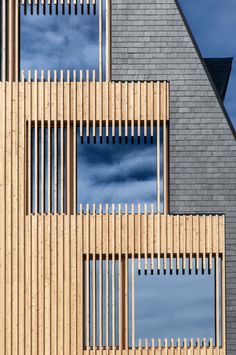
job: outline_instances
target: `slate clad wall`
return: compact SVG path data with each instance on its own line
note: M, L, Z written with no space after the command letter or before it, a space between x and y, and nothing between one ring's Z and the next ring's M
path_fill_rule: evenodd
M204 68L174 0L112 0L112 80L169 80L171 84L170 160L170 213L226 213L226 231L227 239L226 243L227 321L227 355L236 355L236 141L224 114Z

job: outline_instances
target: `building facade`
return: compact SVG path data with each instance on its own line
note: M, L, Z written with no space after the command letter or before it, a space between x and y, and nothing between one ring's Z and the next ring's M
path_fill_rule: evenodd
M0 253L0 354L102 354L106 353L129 354L236 354L236 240L236 152L235 133L208 69L199 51L179 5L176 0L116 0L106 1L106 38L102 31L102 1L99 2L99 79L68 73L66 81L55 73L29 73L27 78L19 70L20 59L19 12L31 6L31 2L10 0L1 3L2 35L1 48L2 52L0 94L1 105L0 116L0 225L1 230ZM104 138L115 138L117 128L119 137L138 134L157 135L157 209L128 206L77 206L77 140L84 137L91 139L97 136ZM200 266L215 274L215 339L192 339L157 339L135 339L135 297L134 274L143 271L159 272L163 269L192 270L200 271ZM96 1L45 1L42 7L77 6L82 12L86 6L96 6ZM103 81L103 65L106 61L106 80ZM102 49L102 40L106 40L106 56ZM42 5L32 1L32 7ZM145 262L142 270L141 260Z

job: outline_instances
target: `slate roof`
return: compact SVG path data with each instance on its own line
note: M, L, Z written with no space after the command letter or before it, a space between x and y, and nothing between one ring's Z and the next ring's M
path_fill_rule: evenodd
M204 58L204 60L218 92L222 100L223 101L224 101L231 72L233 59L234 58L231 57L227 58Z

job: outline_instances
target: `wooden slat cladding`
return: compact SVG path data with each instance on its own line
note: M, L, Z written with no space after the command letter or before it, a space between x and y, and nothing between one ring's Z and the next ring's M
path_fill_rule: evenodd
M23 6L24 15L34 15L34 14L38 15L42 13L45 15L47 14L52 15L53 13L65 15L66 12L69 15L76 15L80 14L83 15L85 14L90 15L94 14L95 15L97 11L96 8L98 0L20 0L19 5ZM54 10L55 7L55 12Z
M1 42L1 46L0 51L2 56L1 67L1 81L18 81L20 76L20 37L21 26L20 15L41 15L60 15L79 15L77 14L95 15L99 13L98 21L99 43L99 53L98 57L99 67L99 80L102 81L103 76L108 82L110 79L110 27L110 0L106 0L105 12L101 0L3 0L0 5L1 9L1 20L2 26L0 42ZM106 50L104 54L102 48L103 44L103 21L105 18L105 24ZM104 71L103 69L104 63L106 68Z
M154 214L148 212L140 214L126 212L121 214L117 213L89 213L89 207L86 207L86 213L81 213L76 216L76 224L79 229L85 231L82 236L83 240L83 253L90 256L104 254L102 255L122 254L135 255L136 258L150 256L154 253L154 257L174 257L188 258L190 255L195 258L222 256L224 252L224 216L199 216L193 215L189 216ZM45 215L45 221L63 220L63 216ZM25 218L36 223L37 215L30 215ZM211 221L212 228L210 231L204 221ZM100 241L100 230L102 230L102 244ZM118 237L121 233L121 245ZM32 231L32 238L35 233ZM137 239L140 235L140 241ZM177 265L177 269L181 267Z
M57 5L78 5L76 4L84 5L88 5L92 4L94 5L96 4L98 0L19 0L19 3L22 5L46 5L52 5L50 4Z
M18 81L19 69L19 40L20 36L19 29L19 6L17 0L11 0L5 1L5 0L0 3L1 9L1 49L2 62L1 65L1 81Z
M91 346L98 344L104 350L93 349L97 354L118 352L117 332L119 332L119 349L123 349L123 354L135 353L139 354L144 353L184 354L188 349L188 354L225 355L225 290L224 216L176 216L156 214L146 206L142 209L139 204L137 214L133 205L130 210L126 205L124 212L119 205L117 213L115 208L103 210L101 205L98 212L94 205L91 211L88 205L84 211L81 205L80 213L76 214L75 205L68 201L72 213L54 214L27 214L27 204L36 204L26 193L26 189L31 189L31 184L26 186L27 175L31 175L31 167L25 163L32 152L26 142L31 134L31 127L45 127L55 120L57 127L61 124L75 126L81 117L86 127L89 116L84 116L80 109L81 99L85 93L92 92L87 83L41 82L27 82L13 83L6 82L0 84L1 109L0 114L0 226L0 354L87 354L92 349L84 349L86 332L84 328L84 319L86 307L92 307L95 311L103 308L98 317L88 317L88 324L94 328L98 336L88 337L87 342ZM200 259L209 258L209 269L216 265L221 279L217 278L215 283L222 289L216 292L216 344L179 344L174 348L165 342L158 345L157 341L142 343L135 349L135 307L130 307L128 293L128 283L134 284L133 272L144 272L149 270L148 259L151 259L151 270L158 272L163 266L169 268L168 259L176 263L176 268L180 270L187 267L188 263L183 261L190 257L189 268L193 267L192 258L196 259L195 268L207 267ZM91 293L88 303L84 303L84 292L90 293L90 289L84 281L84 275L92 283L96 295L103 295L106 301L102 304L97 303ZM72 136L61 130L62 142L66 136L70 144L70 163L75 171L75 131ZM112 324L110 337L108 328L102 326L111 310L113 320L118 316L121 322ZM53 135L49 129L49 134L39 133L36 139L56 145ZM46 168L42 158L37 167L39 175L44 175L47 168L51 175L50 162ZM128 350L129 320L126 316L129 311L132 316L131 323L132 349ZM125 87L125 92L139 91L139 84L129 87L129 82ZM127 109L124 116L117 116L118 124L127 122ZM106 95L112 93L116 84L120 89L123 84L113 83L110 91L102 90ZM88 275L84 274L84 263L94 268ZM75 180L71 179L70 186L75 197ZM130 260L132 272L131 280L127 279ZM111 294L102 291L106 285L111 289ZM38 189L42 189L40 181L33 185ZM96 279L98 269L105 274ZM117 264L120 271L117 289ZM63 186L64 174L58 177ZM61 191L64 201L70 198ZM73 108L73 115L68 115L69 107ZM105 337L111 339L111 344L104 341ZM222 328L222 347L219 345ZM130 297L134 299L134 285ZM116 302L116 294L120 294L119 302ZM94 112L94 108L90 108L89 113ZM137 268L132 264L137 261ZM222 319L222 327L218 325Z
M25 95L21 97L21 104L26 108L17 113L20 121L24 124L27 131L27 158L25 162L28 168L27 179L27 213L48 212L54 213L61 212L71 212L76 205L76 166L77 126L80 131L81 138L84 134L90 138L92 127L92 136L103 136L105 126L105 134L107 139L111 128L113 140L115 138L117 126L119 138L123 136L127 139L129 130L133 138L136 134L141 135L141 127L145 138L149 135L153 136L155 131L153 127L155 123L157 134L157 191L158 211L168 212L168 131L169 109L168 96L169 86L168 82L144 82L140 83L128 82L103 82L89 81L89 76L87 71L87 81L76 82L76 72L73 72L73 81L70 83L70 72L67 72L67 82L63 82L63 71L60 72L60 82L57 81L57 71L54 72L54 79L52 83L50 70L47 76L48 81L44 81L44 72L41 73L41 81L37 81L38 75L36 70L33 82L30 70L28 76L28 82L24 81L24 75L22 75L23 81L16 83L0 83L0 93L6 101L6 110L10 110L14 98L4 89L12 87L17 96L23 90ZM161 170L163 175L163 207L161 199ZM14 122L16 118L16 111L12 111L12 118ZM151 95L151 99L147 97L147 92ZM45 165L46 157L48 158L47 166ZM163 150L160 148L163 143Z
M127 125L137 124L139 132L141 125L148 125L152 126L153 122L167 122L169 119L168 104L168 98L169 84L166 82L142 82L141 85L137 82L98 82L94 81L70 82L47 82L40 81L36 83L27 81L27 82L12 83L13 88L17 85L16 90L19 92L24 86L25 90L24 101L25 107L30 107L33 113L35 108L31 99L29 92L35 91L38 106L42 107L41 117L45 117L48 110L58 106L60 102L62 112L66 112L65 104L71 108L77 106L77 112L76 121L86 126L92 126L94 121L99 125L112 126L122 124L127 132ZM47 102L44 106L44 96L39 93L48 91L49 86L52 93L55 92L55 95L51 95ZM0 83L0 95L4 95L4 83ZM150 93L151 97L147 98L146 93L147 89ZM35 122L35 115L32 115L31 120ZM69 95L75 90L76 95ZM73 122L73 117L70 117L71 123ZM86 134L89 135L89 129ZM150 133L153 134L153 129ZM24 117L26 122L26 115Z
M191 355L226 355L225 351L221 348L212 347L208 346L197 346L189 347L181 345L177 346L166 347L163 345L162 347L156 346L149 346L141 345L136 349L122 350L122 355L150 355L148 354L155 355L186 355L184 354ZM91 348L91 349L84 350L83 354L86 355L92 354L103 355L113 355L113 354L117 355L121 355L121 350L117 349L113 350L114 349L104 349L100 350Z

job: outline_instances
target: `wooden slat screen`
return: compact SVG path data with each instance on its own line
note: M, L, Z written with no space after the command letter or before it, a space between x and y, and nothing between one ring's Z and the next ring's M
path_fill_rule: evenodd
M72 15L84 14L91 15L96 15L98 12L99 53L98 57L99 77L100 83L104 79L110 82L110 55L110 4L110 0L106 0L106 6L104 14L102 0L21 0L11 0L7 1L3 0L0 5L1 9L1 15L2 27L0 32L1 38L1 53L2 57L1 64L1 70L0 81L18 81L20 77L20 38L21 24L20 17L21 9L25 15L32 15L36 14L53 15L53 8L56 15L60 13L63 15L67 14ZM105 41L106 51L105 56L102 49L103 47L103 21L105 18L105 28L106 36ZM103 69L104 63L106 68L103 75Z
M0 211L0 354L78 354L91 352L89 346L85 349L84 328L84 317L88 301L84 304L85 286L89 295L88 284L84 283L84 263L98 263L97 268L102 271L104 264L112 266L104 278L100 277L99 284L105 283L114 290L115 269L121 270L119 278L119 305L114 303L114 294L105 293L106 304L104 314L109 312L110 300L113 317L118 310L121 321L117 329L112 325L111 345L107 340L110 330L106 328L103 349L95 349L98 354L118 352L117 348L124 349L124 354L153 351L171 354L178 354L187 350L189 354L225 354L225 285L224 216L175 216L154 213L151 206L138 206L136 214L134 206L117 209L86 207L77 214L69 195L61 191L62 199L71 205L71 214L27 214L27 204L31 202L26 190L32 187L26 184L31 152L26 142L32 131L27 127L45 127L53 121L58 128L62 122L67 127L75 126L81 119L85 127L95 122L88 113L92 112L94 106L84 97L100 83L92 84L77 82L68 83L40 82L36 82L0 83L0 194L1 198ZM222 270L215 283L222 288L216 290L216 344L201 343L189 345L180 344L174 348L167 343L148 342L140 344L138 349L134 348L135 324L134 307L132 311L132 347L128 342L129 321L127 314L129 309L127 271L130 260L133 274L135 269L132 263L136 258L140 272L147 270L149 257L154 272L160 270L160 259L164 260L164 265L167 269L167 258L176 263L177 270L186 267L186 259L190 257L190 269L192 257L196 259L196 268L200 267L199 258L209 258L209 264L212 268L214 258L221 260ZM141 83L103 83L103 97L100 93L98 102L102 97L104 117L100 115L97 124L105 117L105 124L114 125L114 115L110 121L106 96L109 85L116 89L124 87L124 93L131 88L141 89ZM123 125L132 123L126 115L129 106L121 99L126 110L110 111L123 114L115 116L115 122ZM152 121L159 122L154 109L154 116L137 116L135 124L143 124L146 117L148 126ZM76 159L73 148L75 143L67 131L67 139L71 141L68 169ZM159 83L155 85L165 92L168 83ZM115 331L120 331L119 344L115 344ZM147 108L148 104L137 94L137 100ZM71 179L70 186L74 195L75 180ZM99 328L103 325L103 316L98 316ZM96 326L96 320L93 312L93 318L87 320ZM95 284L94 268L93 274L89 275L91 282ZM39 134L35 139L45 141L45 137ZM144 88L152 87L153 83L143 83ZM95 339L88 339L87 344L95 344ZM56 141L49 135L48 140L55 145ZM100 309L91 297L94 309ZM88 114L82 115L78 105ZM144 259L144 270L141 269L141 259ZM99 294L103 293L101 287L96 290ZM45 171L39 169L38 173L43 175ZM98 344L102 344L100 332ZM222 328L222 347L220 344Z
M66 13L69 15L76 15L80 14L84 15L85 13L88 15L96 14L97 10L96 6L97 6L98 1L96 0L54 0L20 0L18 5L22 6L22 10L24 11L24 15L33 15L37 14L38 15L42 13L45 15L47 14L52 15L54 8L56 15L60 13L63 15Z
M56 81L57 76L54 72L55 81L51 81L50 73L48 73L48 81L44 81L44 72L40 73L42 82L37 80L38 76L36 71L32 82L31 72L29 72L27 82L23 81L16 83L0 83L0 94L6 102L6 110L10 109L20 97L18 119L25 127L27 152L25 161L27 173L26 186L26 203L27 213L72 213L73 209L78 211L77 196L77 141L85 136L89 138L103 137L105 128L106 140L111 133L113 140L118 131L119 138L123 136L127 139L130 133L133 138L136 133L140 139L142 129L144 136L157 134L157 211L168 212L168 156L167 152L168 140L168 133L167 128L169 117L168 94L169 86L167 82L122 83L109 82L83 81L77 82L75 72L73 76L74 81L70 82L69 71L67 77L68 81L64 82L62 72L60 82ZM16 119L16 111L10 111L12 121ZM148 99L147 95L152 96L152 100ZM161 197L163 189L163 202ZM12 96L7 93L12 91ZM162 187L162 177L164 182Z
M161 123L169 121L169 82L102 82L86 80L77 81L76 71L73 71L73 82L70 81L70 72L67 72L67 81L63 81L63 71L60 72L60 80L57 81L58 74L54 70L54 79L52 82L50 71L47 74L47 81L42 80L44 77L44 72L41 73L41 81L35 80L38 76L38 72L34 73L34 81L31 82L32 75L30 71L28 74L28 81L19 82L19 88L25 87L26 93L24 97L25 105L32 105L30 102L31 99L30 94L33 90L38 98L39 105L43 105L42 108L44 116L46 115L46 106L42 103L49 98L45 96L55 91L55 95L50 97L48 105L57 106L61 99L59 110L63 110L68 101L69 107L69 114L73 114L73 108L75 108L76 114L76 120L86 126L87 137L89 135L89 131L88 127L93 124L97 125L116 126L124 125L126 134L128 125L132 126L137 124L139 133L141 125L144 125L145 133L148 124L151 128L151 136L153 133L153 128L154 124ZM43 96L38 94L43 91ZM0 90L3 85L0 82ZM89 78L88 72L86 77Z

